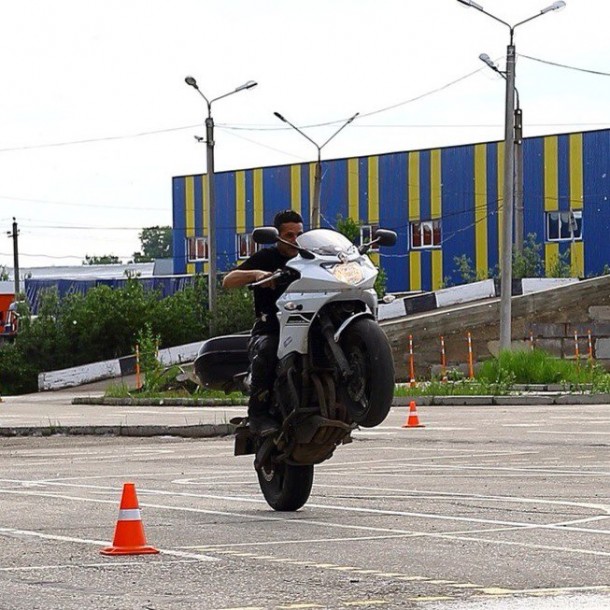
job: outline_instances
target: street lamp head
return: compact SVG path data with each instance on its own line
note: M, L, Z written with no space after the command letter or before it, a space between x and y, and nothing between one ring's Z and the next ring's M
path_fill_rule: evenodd
M248 81L242 85L241 85L235 89L235 92L238 92L242 90L249 89L256 87L258 83L256 81L250 80Z
M566 3L562 0L560 0L555 2L551 5L545 8L540 11L540 14L544 14L548 12L560 10L566 6Z
M483 7L477 3L472 0L456 0L459 2L463 5L467 7L471 7L476 9L480 11L484 11Z
M278 112L274 112L273 114L280 120L283 122L287 122L287 120Z
M492 69L496 70L497 68L496 64L492 61L488 54L484 53L479 54L479 59Z
M198 86L195 78L191 76L187 76L184 80L185 80L186 84L195 88L196 89L198 89Z

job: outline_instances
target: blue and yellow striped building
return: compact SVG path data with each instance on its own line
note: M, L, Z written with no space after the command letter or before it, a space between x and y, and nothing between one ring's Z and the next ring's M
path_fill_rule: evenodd
M395 229L399 235L396 247L373 254L385 269L390 291L438 289L447 278L459 284L454 258L466 255L472 262L472 268L482 277L499 263L502 244L503 172L504 142L475 144L323 161L321 202L322 226L334 226L338 215L361 221L365 225ZM610 245L605 242L610 236L610 130L591 131L529 138L523 139L524 234L536 233L538 243L544 243L545 266L550 270L561 254L568 252L573 276L599 274L610 261ZM238 236L248 234L254 227L271 223L275 212L290 207L309 219L315 163L306 163L216 173L216 211L218 270L232 268L238 257ZM173 177L174 273L206 272L205 250L192 254L198 237L205 243L207 207L205 174ZM434 237L414 238L414 232L434 227Z

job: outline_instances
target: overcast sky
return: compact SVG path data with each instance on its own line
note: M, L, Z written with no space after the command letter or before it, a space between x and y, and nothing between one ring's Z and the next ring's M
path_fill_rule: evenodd
M115 254L125 261L139 248L138 231L144 226L171 224L171 176L205 172L205 145L196 142L207 109L195 90L184 84L185 75L194 75L206 96L214 98L251 79L259 86L214 103L217 171L314 160L315 147L272 115L275 110L299 126L338 121L358 112L362 115L324 149L324 159L499 139L503 138L504 82L477 58L484 51L503 68L509 29L455 0L178 0L25 0L3 3L0 32L0 228L10 232L13 215L18 219L21 267L80 264L85 255ZM610 127L610 78L533 61L522 56L517 60L517 83L524 112L525 136ZM517 54L610 74L609 0L568 0L565 9L544 15L516 30ZM478 0L488 11L513 24L548 6L552 0ZM12 266L12 241L5 236L0 243L0 265ZM339 124L305 130L322 143Z

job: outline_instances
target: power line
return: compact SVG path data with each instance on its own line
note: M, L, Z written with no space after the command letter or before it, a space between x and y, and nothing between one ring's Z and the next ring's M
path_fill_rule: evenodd
M484 70L486 68L479 68L441 86L403 101L365 113L361 113L357 119L359 121L363 118L385 112L414 102L444 90ZM277 131L289 129L289 128L266 126L220 124L216 126L229 130L258 131ZM321 123L310 124L299 126L303 129L321 127L334 125L345 122L346 118L329 121Z
M8 152L56 147L100 142L116 140L128 139L160 134L201 127L201 124L192 125L142 132L133 134L110 136L95 138L91 138L79 140L75 140L53 143L1 148L0 153L4 152Z
M39 144L0 148L0 153L50 148L101 142L136 138L173 132L201 127L201 123L175 127L157 130L153 130L129 134L107 136L43 144ZM409 99L367 113L361 114L359 118L370 116L391 110L419 100L444 90L470 77L485 69L481 68L434 89ZM218 123L217 127L227 130L262 131L289 131L291 127L255 126L248 126L224 124ZM344 122L344 118L336 120L305 125L301 128L311 128L329 126Z
M227 128L222 127L217 125L217 127L228 135L237 138L247 141L261 147L266 148L278 152L287 156L293 157L302 161L306 161L303 157L294 154L256 141L246 137L233 132Z
M0 199L37 203L41 203L77 207L84 207L110 209L120 209L149 210L167 211L166 207L162 208L150 207L142 207L122 205L110 205L105 203L101 204L91 204L67 202L32 198L15 197L7 195L0 195Z
M518 54L519 57L523 57L527 59L548 65L572 70L591 74L605 76L610 76L610 73L606 72L589 69L582 68L559 63L530 56L523 54Z

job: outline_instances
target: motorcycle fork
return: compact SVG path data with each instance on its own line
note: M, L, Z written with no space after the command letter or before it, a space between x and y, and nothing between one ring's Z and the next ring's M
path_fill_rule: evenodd
M341 377L344 381L352 375L352 371L348 361L340 345L334 340L335 329L330 319L325 314L320 317L320 324L322 335L326 340L336 364L337 364Z

